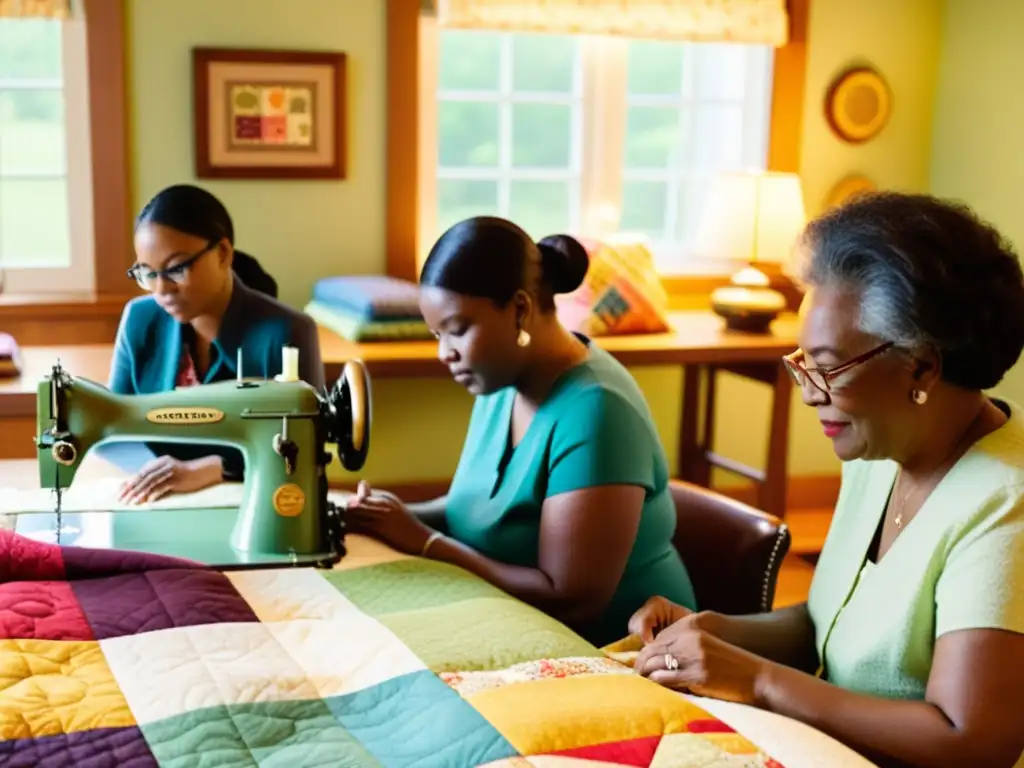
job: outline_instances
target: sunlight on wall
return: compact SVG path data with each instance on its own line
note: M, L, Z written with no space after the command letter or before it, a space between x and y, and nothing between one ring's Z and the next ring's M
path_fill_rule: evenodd
M370 273L384 270L385 70L385 0L215 0L130 0L131 91L134 149L133 182L135 210L166 184L193 180L190 49L194 45L345 50L349 55L348 101L350 178L343 182L222 181L203 183L226 201L236 221L239 246L256 256L280 281L283 300L301 307L316 277L334 273ZM937 65L941 15L939 0L813 0L810 22L806 103L801 167L809 210L816 211L831 185L850 172L864 173L883 186L923 190L928 182L931 99ZM451 381L376 381L373 444L365 475L375 482L390 483L450 477L457 462L471 403L465 392ZM895 92L895 110L890 124L876 140L860 147L845 146L830 134L821 110L826 85L845 65L868 60L881 70ZM767 443L768 392L762 387L724 376L716 419L717 450L736 459L761 465ZM794 393L790 454L792 475L835 473L839 468L813 414ZM671 461L675 459L681 398L681 373L664 367L633 370L650 403Z
M1013 85L1024 81L1024 53L1020 46L1020 30L1024 28L1024 4L1011 0L980 3L969 0L948 0L935 117L934 141L931 171L931 189L935 194L961 199L990 221L1014 242L1019 252L1024 246L1024 220L1021 216L1021 192L1024 187L1024 159L1020 152L1020 127L1024 122L1024 105L1013 95ZM1024 405L1024 366L1018 364L1007 376L996 392Z

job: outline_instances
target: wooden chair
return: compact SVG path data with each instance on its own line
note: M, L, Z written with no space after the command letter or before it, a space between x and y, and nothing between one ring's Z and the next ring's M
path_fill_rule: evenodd
M780 566L790 547L791 537L787 524L777 518L712 490L683 481L672 481L670 488L676 508L677 528L674 543L691 577L700 609L735 615L766 612L772 609Z

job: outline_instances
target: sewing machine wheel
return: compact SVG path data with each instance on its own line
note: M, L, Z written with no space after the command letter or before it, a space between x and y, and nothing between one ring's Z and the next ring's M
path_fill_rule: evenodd
M338 455L343 466L351 472L363 468L369 449L372 408L369 376L365 366L359 361L348 361L329 396L331 415L329 426L329 439L337 445Z

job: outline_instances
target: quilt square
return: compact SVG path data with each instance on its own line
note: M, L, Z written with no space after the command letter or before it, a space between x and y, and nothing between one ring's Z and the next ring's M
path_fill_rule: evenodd
M542 756L514 757L489 763L478 768L621 768L621 764L580 758L555 755L540 755Z
M391 679L379 685L345 696L326 699L327 705L338 720L383 765L449 768L453 766L474 766L517 755L516 750L471 706L431 673L424 671Z
M201 708L221 705L320 698L303 671L281 646L264 625L256 623L238 623L175 628L101 640L100 645L137 721L143 725Z
M10 530L0 529L0 582L15 581L60 580L65 578L65 566L62 547L53 544L37 541L17 534Z
M74 642L47 640L0 640L0 740L26 739L98 728L120 728L136 725L135 720L97 642Z
M639 768L648 768L663 738L660 734L643 738L612 742L604 742L576 748L562 752L560 756L589 760L598 760L615 765L632 766ZM692 764L688 762L673 763L674 768L681 768ZM703 762L696 765L704 766Z
M333 566L332 571L357 569L382 563L402 560L413 559L413 556L401 553L370 537L357 534L346 534L346 542L347 554L338 563ZM343 495L332 492L329 497L336 503L344 503Z
M365 749L337 721L322 700L307 701L267 702L256 704L217 707L198 710L143 726L144 733L161 766L247 766L257 764L262 768L322 768L327 765L342 768L360 768L377 764Z
M780 764L768 757L761 755L749 743L737 749L733 745L716 743L711 736L692 733L673 734L662 739L650 764L650 768L676 768L680 766L712 766L723 768L783 768Z
M92 579L72 581L74 591L97 640L179 627L232 622L258 622L257 618L223 573L198 569L165 569Z
M7 768L36 768L40 766L87 766L91 768L157 768L158 764L138 727L123 728L101 728L26 740L0 741L0 763Z
M95 639L70 585L62 581L17 581L0 584L0 639L25 639L87 641Z
M479 598L431 608L384 615L379 619L422 660L428 668L436 672L460 672L503 669L518 663L544 658L571 657L604 657L600 651L555 620L516 600L505 598Z
M405 559L353 570L328 572L322 577L361 609L374 616L444 605L477 598L491 598L512 599L495 587L463 570L445 563L418 559Z
M486 671L440 673L441 679L463 697L467 698L480 692L510 684L540 679L561 678L579 675L610 674L619 674L632 675L633 671L610 659L583 657L573 658L546 659L521 663L506 669Z
M246 602L259 620L266 623L286 621L296 619L319 620L345 620L354 614L361 615L355 605L330 585L321 572L310 568L266 569L230 572L226 575L234 588Z
M343 620L327 621L298 620L265 624L269 631L282 647L304 672L321 697L339 696L376 685L394 677L425 670L423 662L385 627L373 619L354 611Z
M637 675L611 674L542 679L510 684L482 691L468 697L468 701L522 754L528 755L564 752L603 743L630 741L686 731L688 723L696 719L707 719L707 714L687 699Z

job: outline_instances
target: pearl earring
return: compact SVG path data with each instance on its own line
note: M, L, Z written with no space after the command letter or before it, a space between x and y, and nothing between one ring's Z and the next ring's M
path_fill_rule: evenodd
M926 391L914 389L911 393L911 397L914 403L921 405L925 404L928 398L928 394Z
M517 337L517 342L518 346L524 348L528 346L531 341L531 337L529 333L525 330L521 329Z

